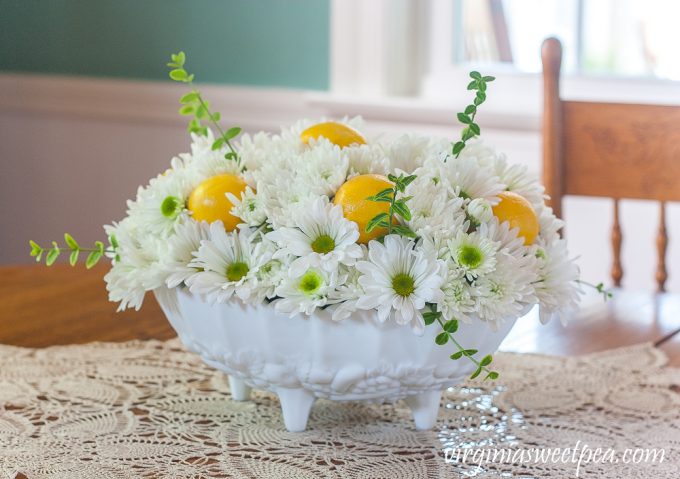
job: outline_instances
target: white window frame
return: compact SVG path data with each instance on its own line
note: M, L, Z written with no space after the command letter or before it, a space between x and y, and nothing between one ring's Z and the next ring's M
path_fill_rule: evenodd
M465 86L469 83L468 73L475 65L453 63L454 0L331 0L331 84L329 93L310 95L310 102L332 113L342 113L345 106L355 110L364 105L376 116L400 116L400 110L426 117L431 110L436 118L448 118L471 100ZM478 66L482 73L498 77L484 109L486 122L500 128L537 130L540 124L542 82L540 74L504 70L501 66ZM666 80L617 77L599 77L564 74L562 81L562 96L570 99L633 103L680 104L680 82Z

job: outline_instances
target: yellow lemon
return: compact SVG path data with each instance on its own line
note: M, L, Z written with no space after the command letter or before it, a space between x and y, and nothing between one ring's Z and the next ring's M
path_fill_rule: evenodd
M210 223L218 220L222 221L227 231L233 231L241 221L238 217L233 216L230 212L233 206L232 202L226 197L226 193L232 193L238 198L245 191L247 184L241 177L229 174L223 174L206 179L195 188L191 194L188 201L188 209L193 213L192 217L198 221L206 221Z
M499 194L500 202L492 208L493 213L501 223L507 221L511 229L515 228L519 229L518 236L524 237L524 244L529 245L533 243L539 232L539 221L537 215L529 201L521 195L510 191L506 191Z
M320 137L324 137L332 143L343 148L355 144L366 144L366 140L359 132L347 125L335 122L324 122L312 126L303 131L300 136L303 143L308 144L311 138L316 139Z
M367 223L379 213L389 213L389 202L376 202L366 199L385 189L393 187L393 183L383 176L375 174L366 174L353 177L344 183L338 190L333 200L334 204L342 206L344 217L358 225L360 235L357 242L365 244L374 239L387 233L387 229L378 227L369 232L365 231Z

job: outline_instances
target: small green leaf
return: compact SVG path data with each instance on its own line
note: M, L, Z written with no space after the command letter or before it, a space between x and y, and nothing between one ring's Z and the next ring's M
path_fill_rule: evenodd
M472 131L475 135L479 136L481 134L479 125L475 123L471 123L469 126L471 132Z
M226 159L231 161L232 160L237 160L237 156L236 153L232 152L229 152L224 155Z
M69 247L73 250L78 250L79 246L75 239L69 234L65 232L64 237L65 241Z
M470 117L467 114L463 113L458 113L457 116L458 120L462 123L466 124L470 124L472 121Z
M388 217L389 216L387 213L383 212L377 215L368 222L365 228L365 232L370 232L380 225L381 221Z
M396 183L397 182L399 178L392 174L388 174L388 180L394 183Z
M423 314L423 318L425 325L430 325L434 323L437 319L441 317L442 313L441 312L433 311L428 311L424 313Z
M462 140L465 141L469 140L475 136L475 135L471 130L469 127L467 127L463 129L462 134Z
M411 220L411 214L410 210L406 204L403 200L399 200L394 203L392 207L394 212L402 217L404 220L409 221Z
M104 246L103 242L99 241L95 241L95 246L100 254L103 254L105 246Z
M192 104L188 104L181 107L180 107L178 111L180 115L185 116L189 116L193 115L196 111L196 107Z
M482 368L480 367L478 367L475 372L471 375L469 379L474 379L480 375L482 371Z
M407 176L402 179L402 184L403 182L404 186L407 186L414 181L417 177L417 175L411 175Z
M42 253L43 249L36 242L32 240L29 240L29 245L30 243L31 249L30 256L37 256Z
M480 82L479 85L479 91L481 92L485 92L487 88L486 83L482 82Z
M435 343L438 345L442 345L446 344L449 338L449 337L448 333L444 332L438 334L435 338Z
M183 69L179 68L172 70L169 73L169 77L174 80L177 81L182 81L186 80L187 76L187 72Z
M490 355L485 355L480 362L480 365L483 366L488 366L492 361L492 356Z
M417 238L417 235L412 230L407 227L403 225L393 225L392 228L392 232L399 235L410 238Z
M200 119L204 119L208 117L208 113L207 108L203 105L199 105L195 110L194 115L195 113L196 118Z
M60 254L60 250L55 246L54 248L50 249L46 257L46 264L47 266L51 266L57 259Z
M486 99L486 94L480 91L481 92L478 92L473 102L475 104L474 105L478 106L482 104Z
M452 334L456 332L458 329L458 321L454 319L452 319L443 324L443 330L447 332Z
M467 90L476 90L478 87L478 81L476 80L472 80L467 86Z
M70 254L69 258L69 262L71 266L75 266L75 265L77 262L80 250L73 250Z
M211 148L213 151L218 150L223 146L225 142L224 138L221 138L221 137L214 141L213 145L212 143L212 148Z
M464 148L465 147L465 143L461 141L457 142L453 145L452 153L455 155L458 155Z
M224 136L225 140L230 140L234 138L240 134L242 130L240 127L232 127L225 132Z
M216 123L220 121L221 119L221 114L218 112L212 113L211 120Z
M482 78L481 74L477 71L471 71L469 74L470 77L476 80L481 80Z
M198 92L194 91L193 91L186 94L180 98L180 103L185 104L195 102L199 100L199 96Z
M499 375L499 373L495 371L490 371L486 376L484 379L485 380L489 379L490 380L494 380L498 379Z
M103 254L98 251L92 251L88 256L85 264L87 269L90 269L96 265L101 258Z
M484 82L491 82L495 80L496 78L492 76L484 76L483 79Z
M458 352L451 354L450 357L452 360L458 360L462 357L463 353L463 351L458 351Z
M478 352L478 350L476 349L467 349L463 351L463 354L469 357L470 356L472 356Z
M464 113L470 115L476 112L476 106L474 105L468 105L465 109Z

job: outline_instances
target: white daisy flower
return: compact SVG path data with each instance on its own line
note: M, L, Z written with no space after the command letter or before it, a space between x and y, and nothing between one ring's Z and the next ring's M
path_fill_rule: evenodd
M397 324L410 324L415 333L422 334L424 327L422 310L428 302L438 303L442 298L441 285L443 280L442 273L443 264L432 255L428 255L411 240L395 235L389 235L384 238L384 244L374 240L369 243L368 260L357 262L356 267L362 274L358 281L366 293L356 302L359 309L377 309L379 320L385 322L393 311Z
M289 274L276 290L276 295L281 298L274 301L275 309L280 312L288 313L291 317L299 313L310 315L317 309L334 301L333 294L338 283L344 283L344 277L339 277L336 271L330 272L315 268L311 268L296 277Z
M336 271L339 264L351 266L362 256L361 248L356 242L359 237L357 224L344 218L342 207L328 202L328 197L319 197L305 208L297 211L294 222L297 228L282 227L268 234L267 238L278 244L281 249L274 256L291 255L297 257L290 265L291 274L296 277L311 268L319 268L328 271Z
M526 165L516 164L509 165L504 155L500 155L496 161L495 166L495 170L502 182L506 185L506 189L522 196L532 203L535 207L543 204L545 197L545 189L539 182L536 176L529 173Z
M345 277L345 281L337 286L334 296L337 302L329 308L332 312L332 320L339 321L349 318L357 309L357 302L365 293L362 286L358 281L361 275L357 269L353 267L351 268L341 268L341 274Z
M216 221L210 225L209 238L202 241L200 246L189 266L201 270L187 279L191 292L204 295L210 302L224 302L230 300L234 294L243 301L249 301L252 291L257 285L256 275L262 265L270 259L270 254L263 246L262 242L256 242L259 233L254 233L247 229L242 229L237 232L227 233L221 221Z
M498 244L487 237L487 230L483 224L481 230L470 233L459 231L452 238L447 241L449 259L455 263L463 272L468 281L472 281L481 275L492 273L496 266L496 254L498 250Z
M176 287L182 284L198 271L196 268L189 265L194 258L194 253L198 251L202 241L209 238L209 224L206 222L198 222L189 217L187 220L176 228L175 234L168 241L168 249L163 261L162 267L166 271L167 277L165 280L166 285L170 288Z
M165 173L151 180L148 186L139 188L136 199L128 202L128 215L140 228L159 238L166 238L172 234L177 224L183 222L188 216L186 202L192 190L192 186L184 171L169 170Z
M349 161L348 177L352 177L357 175L370 174L380 174L386 176L391 170L390 162L383 148L378 144L366 144L344 149Z

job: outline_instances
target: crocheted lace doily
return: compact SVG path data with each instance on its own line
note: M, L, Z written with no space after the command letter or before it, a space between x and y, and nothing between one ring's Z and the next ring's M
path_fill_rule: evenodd
M14 478L19 472L30 478L120 478L137 477L228 478L311 478L334 477L363 478L520 477L575 478L576 462L491 462L480 465L451 459L456 448L505 448L516 449L596 447L615 449L618 461L581 463L578 477L597 478L678 478L680 467L680 369L664 368L665 356L649 343L587 356L566 358L498 353L494 367L502 373L498 383L472 383L444 393L437 429L425 432L416 432L405 404L336 403L319 399L314 406L306 433L289 433L284 428L276 396L256 391L251 402L232 402L225 375L203 364L198 357L185 351L176 340L117 343L103 343L34 349L0 346L0 477ZM626 449L663 449L663 462L624 463L620 457Z

